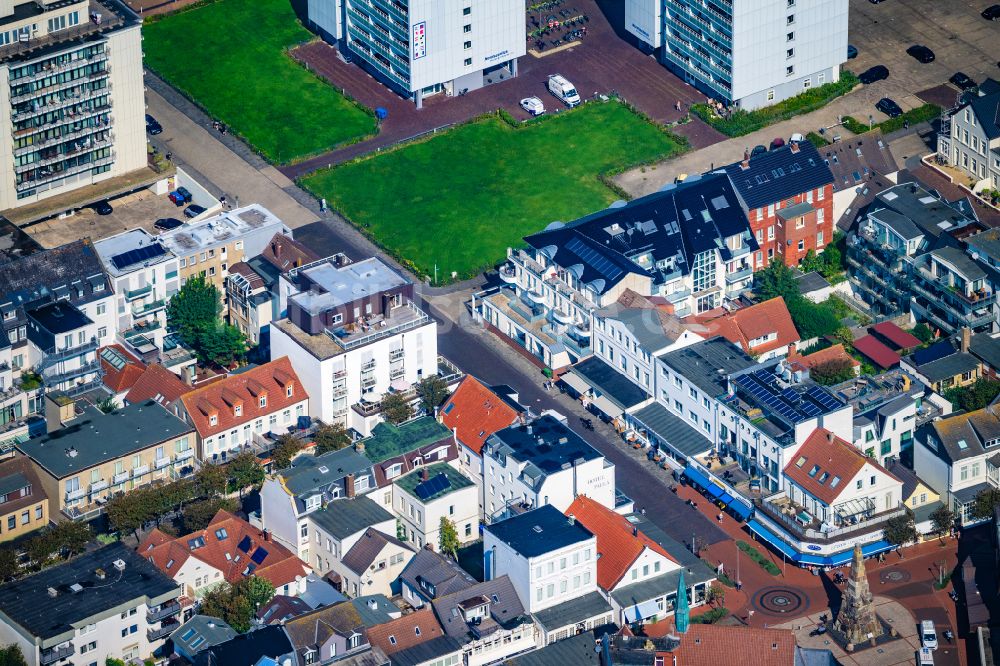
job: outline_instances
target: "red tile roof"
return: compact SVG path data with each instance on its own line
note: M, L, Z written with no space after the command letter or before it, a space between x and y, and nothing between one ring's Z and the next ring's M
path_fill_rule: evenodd
M457 440L480 456L485 440L492 434L513 424L519 418L516 410L476 379L470 375L464 378L451 396L446 400L441 410L441 420L444 425L456 432Z
M890 472L849 443L823 428L817 428L800 447L784 470L785 475L805 491L829 505L833 503L842 492L854 483L854 478L868 463L891 477Z
M429 605L423 609L369 628L367 633L369 642L373 647L377 647L390 656L396 653L444 636L444 632Z
M131 388L142 374L146 367L144 363L119 344L113 344L102 348L98 354L104 374L101 381L112 393L116 394ZM106 355L112 355L119 354L124 363L119 369L106 359ZM105 354L106 349L109 353Z
M679 666L718 666L722 664L752 664L756 666L791 666L795 665L796 639L791 630L742 626L701 624L692 623L681 639L680 646L669 652L659 652L655 655L664 657L664 663ZM675 633L673 620L672 618L644 627L645 634L653 638L659 638Z
M800 339L789 312L782 298L778 297L726 314L705 323L710 336L720 335L743 348L748 354L757 355L784 348ZM751 341L771 334L777 335L774 339L752 346Z
M856 367L862 365L858 361L849 355L842 344L837 344L807 355L802 355L795 352L789 354L787 358L790 364L805 370L809 370L821 364L836 360L848 360L852 366Z
M901 349L907 349L916 347L921 344L920 340L913 335L904 330L891 321L885 321L872 327L872 332Z
M265 541L265 534L242 519L224 510L219 510L205 530L174 538L154 529L139 546L138 553L149 560L167 575L173 577L188 557L193 557L219 570L227 582L234 583L249 575L244 573L249 565L254 565L253 575L267 579L278 589L309 573L308 567L286 548L272 539ZM190 543L197 538L203 540L204 544L192 549Z
M192 423L202 438L208 437L280 411L308 398L287 356L238 374L228 376L206 386L200 387L181 396L181 401ZM241 411L241 416L236 416L237 407ZM217 417L216 423L212 425L211 419ZM263 408L261 404L262 398L266 398ZM291 387L291 395L287 394Z
M893 367L899 363L901 356L880 342L873 335L866 335L853 342L855 350L871 360L879 366L886 369Z
M240 275L246 279L249 284L251 290L264 288L265 284L264 278L245 262L238 262L230 266L228 270L230 274L235 274Z
M160 402L164 404L175 402L184 394L194 389L187 385L174 373L159 364L152 364L139 376L125 397L126 402L134 404L146 401L161 396Z
M566 516L573 516L588 530L595 535L599 557L597 564L597 582L605 590L613 590L622 579L639 556L648 548L672 561L677 561L658 544L638 530L623 516L584 495L579 495L565 512Z
M318 255L306 246L281 233L277 233L259 255L282 272L321 259Z

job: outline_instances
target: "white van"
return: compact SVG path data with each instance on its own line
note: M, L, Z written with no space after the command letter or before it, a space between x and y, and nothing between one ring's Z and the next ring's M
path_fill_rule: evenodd
M936 650L938 647L938 639L933 621L927 620L921 621L921 629L920 634L922 647L932 650Z
M934 666L933 651L930 649L925 647L921 647L918 653L918 666Z
M581 99L575 87L564 77L558 74L553 74L548 77L548 89L553 95L572 108L580 104Z

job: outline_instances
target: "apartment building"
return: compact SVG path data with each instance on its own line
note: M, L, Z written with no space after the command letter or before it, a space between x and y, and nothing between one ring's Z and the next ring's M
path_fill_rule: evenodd
M195 433L193 428L153 401L129 405L107 415L90 405L51 401L47 417L50 433L17 444L17 450L31 460L45 493L51 500L50 511L53 515L59 512L72 519L89 519L98 514L109 497L158 480L173 480L186 477L193 472Z
M291 236L291 230L269 210L258 204L251 204L190 223L160 234L157 239L178 261L178 268L181 284L194 275L199 275L218 288L222 294L226 294L226 278L232 265L261 254L276 233Z
M537 507L550 504L561 511L566 509L577 495L586 494L611 509L616 508L615 466L563 422L547 414L534 421L500 430L487 439L483 448L484 470L484 492L487 523L506 518L512 506Z
M526 53L524 21L525 7L516 0L389 0L330 2L309 0L307 7L308 23L326 40L335 44L377 79L421 108L425 98L440 94L455 96L509 79L517 75L517 59Z
M378 421L382 397L391 391L406 392L417 382L438 373L436 323L414 301L413 284L377 257L344 265L335 256L288 271L282 278L282 293L287 294L287 318L271 323L271 358L288 357L310 397L310 414L326 423L339 422L367 436Z
M659 61L677 76L715 100L747 110L768 106L818 86L839 80L840 65L847 60L848 0L830 0L808 3L785 0L766 0L754 3L726 2L710 3L699 0L628 0L625 4L625 28L647 49L655 51Z
M100 367L96 356L97 348L112 341L116 330L112 288L103 270L94 245L85 239L54 248L0 262L0 318L10 346L10 383L5 386L7 391L21 384L23 370L35 370L48 387L70 394L77 394L100 385ZM4 399L7 404L20 403L22 415L43 410L38 387L26 390L21 398L10 394Z
M655 296L664 299L677 317L710 311L745 292L752 282L754 254L759 249L735 188L724 173L689 178L679 185L669 185L660 192L598 212L568 224L552 223L542 232L526 237L527 250L508 250L508 264L498 271L503 285L474 296L474 309L492 329L529 352L539 364L558 370L593 353L591 315L596 310L614 304L628 289L642 296Z
M270 449L274 442L265 438L265 434L281 435L295 428L299 418L308 414L309 397L305 392L301 381L287 358L282 357L273 361L233 375L186 393L172 406L176 415L193 426L197 433L198 459L203 462L224 463L227 458L247 450L262 452Z
M39 478L29 460L21 455L0 462L0 543L11 541L29 533L47 526L49 522L49 500Z
M833 211L833 173L815 147L808 141L794 142L753 157L746 155L743 161L723 167L740 196L759 247L754 264L757 268L767 266L775 257L791 267L797 265L809 251L820 254L832 240L835 222Z
M458 467L457 447L449 430L432 417L423 416L397 426L388 422L383 422L374 427L370 437L355 443L356 450L366 456L373 464L377 489L372 492L372 498L387 508L393 506L394 481L415 470L439 463L451 463Z
M435 463L396 479L393 483L393 507L400 521L400 529L405 531L406 539L419 549L427 545L435 548L439 546L442 517L448 520L454 525L459 542L464 544L478 539L479 514L478 487L454 467L445 463Z
M31 381L27 384L32 390L25 390L23 381L19 378L21 373L18 367L16 374L12 364L13 349L6 331L0 325L0 452L10 451L13 441L27 439L31 430L28 420L33 411L37 411L38 400L36 398L41 388L41 383Z
M397 577L413 553L396 537L396 520L393 515L366 496L355 496L330 501L326 506L312 512L307 515L311 553L310 564L318 574L334 573L339 579L339 590L345 594L356 597L373 592L388 594L387 587L392 578L385 578L385 568L390 565ZM385 546L391 544L393 552L386 559L386 564L376 573L380 589L369 590L368 580L376 581L370 577L366 578L368 567L349 567L353 560L360 559L362 553L352 550L360 543L359 551L375 550L376 554L382 552Z
M702 318L708 336L719 335L742 348L745 353L762 362L786 356L791 345L795 345L800 342L800 338L783 298L777 297L772 299L734 310L713 318Z
M451 557L429 549L420 549L409 562L399 576L403 597L413 608L421 608L434 599L464 590L476 584L476 580L471 576ZM487 573L493 569L487 568Z
M1000 87L988 80L977 92L960 103L956 109L943 115L942 128L938 135L937 152L952 166L963 172L975 182L974 190L985 188L1000 189L1000 105Z
M0 115L5 130L0 137L0 154L7 156L0 166L0 211L15 208L144 168L147 164L140 20L117 0L51 2L6 0L0 6L0 69L4 92Z
M854 425L853 444L863 454L888 468L894 460L898 460L902 451L912 448L915 431L922 423L939 414L934 404L924 399L925 388L917 379L899 368L882 374L866 376L862 379L850 380L829 388L833 393L844 398L854 409Z
M103 663L108 659L143 661L164 645L164 640L178 625L176 617L182 610L177 598L183 593L181 587L124 544L115 543L78 556L58 565L0 587L0 641L18 646L29 666L43 666L59 663Z

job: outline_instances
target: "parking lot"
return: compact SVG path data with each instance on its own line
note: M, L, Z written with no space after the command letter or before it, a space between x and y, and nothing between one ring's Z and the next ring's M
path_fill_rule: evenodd
M890 71L889 79L867 86L864 95L867 110L880 119L884 117L873 110L874 103L883 96L893 99L905 110L921 105L926 101L941 101L920 94L946 82L955 73L961 71L979 83L986 77L1000 78L997 62L1000 58L1000 22L987 21L979 14L990 4L991 0L886 0L877 4L864 0L850 0L850 25L849 42L859 49L859 56L845 65L858 74L875 65L885 65ZM935 62L923 64L907 54L905 49L916 44L928 46L936 56Z

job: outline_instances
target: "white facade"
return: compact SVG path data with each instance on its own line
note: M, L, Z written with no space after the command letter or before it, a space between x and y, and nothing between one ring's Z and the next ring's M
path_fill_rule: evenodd
M417 548L421 548L429 544L437 550L440 538L440 520L445 518L454 523L459 540L464 544L478 539L479 511L479 488L475 485L468 485L426 502L421 500L395 483L392 485L393 495L393 510L399 518L406 533L406 539ZM410 473L420 475L420 471ZM435 475L432 469L430 476Z
M800 505L808 512L822 522L833 523L839 506L870 506L876 514L893 510L901 506L902 499L902 482L870 463L866 463L852 478L843 482L843 489L832 505L818 498L786 477L786 495L794 502Z
M309 526L309 534L308 541L311 541L312 560L307 562L317 574L323 575L332 570L341 573L348 570L339 562L349 550L363 537L365 530L370 528L388 535L394 535L396 531L396 520L392 517L368 526L346 536L340 537L332 534L311 514L307 514L306 519ZM332 503L330 509L336 512L336 504ZM399 568L400 573L405 566L405 561ZM357 590L353 596L358 596Z
M0 116L5 131L0 133L0 205L0 210L21 206L147 167L144 113L145 109L140 22L120 18L128 13L103 5L79 1L22 17L14 13L15 2L4 2L0 8L5 46L0 56L0 88L4 93ZM22 46L22 42L35 46L52 40L54 51L43 50L36 56ZM56 95L56 85L72 95ZM101 14L101 25L97 26L93 13ZM71 78L58 78L64 72L72 72ZM44 114L37 113L43 105L48 108Z
M703 340L705 337L686 329L673 341L664 335L655 332L659 324L655 310L644 310L645 316L643 321L653 333L645 335L644 340L655 339L655 345L644 344L620 319L613 316L602 316L599 311L593 313L591 326L594 342L593 353L603 359L612 367L651 394L655 391L655 357L660 354L687 346Z
M1000 106L1000 96L994 94L991 98L993 103L980 105L986 111L978 119L976 111L970 104L966 104L945 120L941 132L938 137L938 154L945 158L951 166L961 170L975 182L973 190L978 191L984 188L1000 189L1000 139L995 132L987 133L983 124L993 124L996 111Z

